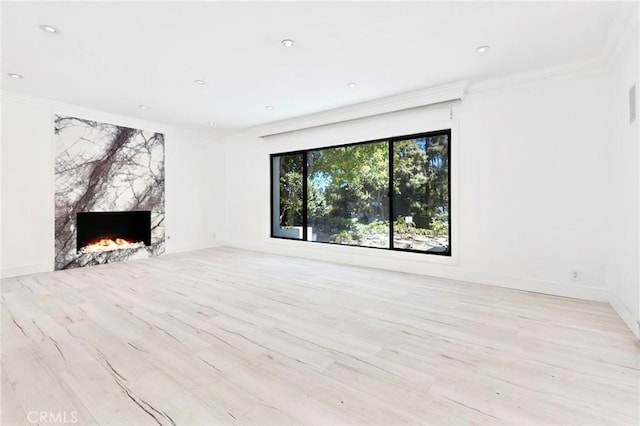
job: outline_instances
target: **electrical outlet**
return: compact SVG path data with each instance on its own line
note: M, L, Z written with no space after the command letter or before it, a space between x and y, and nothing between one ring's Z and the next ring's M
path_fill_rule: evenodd
M582 272L579 270L575 270L571 271L571 277L573 281L580 281L582 276Z
M214 239L215 241L216 237L216 233L212 233L212 239Z

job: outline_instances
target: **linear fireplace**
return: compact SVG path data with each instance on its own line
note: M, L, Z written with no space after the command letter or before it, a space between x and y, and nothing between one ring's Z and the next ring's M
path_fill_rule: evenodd
M77 212L76 217L77 239L77 253L98 253L126 249L134 249L151 245L151 211L120 211L118 212Z

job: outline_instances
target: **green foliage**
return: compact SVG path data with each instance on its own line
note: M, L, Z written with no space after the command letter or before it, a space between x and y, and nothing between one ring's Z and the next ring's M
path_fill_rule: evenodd
M297 155L280 156L279 168L280 208L280 226L300 226L302 223L302 187L303 181L301 156Z
M320 240L348 244L360 243L372 236L388 235L390 218L395 217L394 228L396 234L434 236L448 235L449 181L448 139L443 134L429 137L417 138L394 142L393 156L394 160L393 180L394 212L389 212L389 145L387 141L316 150L307 154L308 183L307 189L309 223ZM302 222L302 155L281 156L280 168L281 226L299 226ZM412 217L410 222L405 221L405 217Z
M356 219L331 218L323 223L324 227L316 228L320 231L332 236L328 239L333 242L344 244L351 244L362 241L364 237L362 225L358 223Z
M318 218L325 217L328 212L328 206L324 191L320 190L317 186L310 183L308 186L308 207L308 216L314 218Z
M431 229L433 232L434 236L443 236L448 235L449 231L448 215L441 213L439 213L432 219L431 224Z
M399 216L394 223L394 234L403 234L432 236L432 230L428 229L417 227L415 223L411 222L407 223L404 216Z
M407 223L404 216L399 216L398 217L394 223L394 232L398 234L402 234L411 233L417 229L414 223Z
M350 218L361 214L369 218L387 218L388 212L383 208L374 206L388 206L388 142L375 143L317 150L310 153L309 158L308 172L310 180L309 187L324 195L325 213Z
M449 169L448 152L448 142L446 136L436 136L423 138L394 142L394 191L396 195L394 210L398 213L419 218L422 226L430 227L433 218L438 214L448 210L449 201L448 194L448 173Z
M353 244L354 240L352 233L346 230L344 230L336 234L332 240L332 242L338 243L341 244Z
M364 226L363 233L364 235L389 234L389 221L380 221L378 220Z
M325 218L325 219L317 221L315 231L322 235L329 235L328 241L343 244L357 244L361 243L368 237L377 236L381 235L386 236L389 234L389 221L383 221L377 220L368 224L361 223L355 218L348 219L340 218ZM432 219L430 228L422 228L418 227L412 222L407 223L404 216L399 216L394 223L394 231L396 235L436 237L441 236L448 235L448 223L446 215L441 214Z
M379 235L388 235L389 229L388 221L375 221L369 224L364 224L359 222L354 218L350 219L334 218L328 220L317 222L321 226L316 226L315 230L320 234L325 235L330 235L329 241L344 244L354 244L363 242L368 236Z

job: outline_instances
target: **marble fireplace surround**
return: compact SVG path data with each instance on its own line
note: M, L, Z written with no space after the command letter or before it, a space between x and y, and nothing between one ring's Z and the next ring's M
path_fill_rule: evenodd
M164 134L157 133L73 117L56 115L54 119L55 179L55 269L58 270L155 256L164 252L165 240L164 218L165 214L164 157ZM76 215L80 212L121 212L146 210L151 212L151 243L142 248L126 249L97 253L78 253L76 245L77 237Z

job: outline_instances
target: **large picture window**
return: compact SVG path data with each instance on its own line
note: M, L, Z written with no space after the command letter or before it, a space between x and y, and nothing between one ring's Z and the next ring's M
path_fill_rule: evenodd
M272 237L305 240L317 242L419 252L444 255L450 255L450 130L440 131L296 152L271 155L272 207Z

